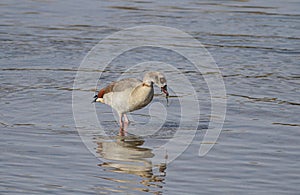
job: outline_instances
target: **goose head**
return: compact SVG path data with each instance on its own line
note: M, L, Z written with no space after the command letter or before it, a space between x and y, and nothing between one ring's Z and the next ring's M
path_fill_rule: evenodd
M167 90L167 81L165 75L159 72L147 72L144 77L143 82L144 83L149 84L147 85L152 85L154 84L160 88L163 93L165 93L166 97L170 96L169 95L168 91Z

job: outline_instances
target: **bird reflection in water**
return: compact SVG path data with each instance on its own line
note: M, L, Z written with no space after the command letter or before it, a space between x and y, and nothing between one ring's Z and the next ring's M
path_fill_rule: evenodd
M126 189L129 190L133 190L144 191L156 194L162 194L161 189L163 188L164 180L166 173L166 159L161 159L162 163L157 164L153 164L151 160L155 155L150 148L142 147L145 141L145 140L139 137L135 136L128 136L120 135L122 136L117 136L112 139L106 139L102 137L97 138L97 152L100 158L106 161L98 165L105 168L105 171L139 176L135 181L129 180L123 180L119 178L102 178L109 180L125 184L142 184L142 187L124 186L117 186L121 189L105 189L111 191L122 190Z

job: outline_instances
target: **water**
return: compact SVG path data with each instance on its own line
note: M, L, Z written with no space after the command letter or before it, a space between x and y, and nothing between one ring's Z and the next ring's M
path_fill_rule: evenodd
M296 1L264 1L260 0L240 1L178 1L168 2L116 1L100 2L92 0L84 2L78 1L2 1L0 5L1 24L0 33L1 40L0 99L1 156L0 167L1 176L0 189L1 194L174 194L298 194L300 181L299 157L299 81L300 39L299 10L300 4ZM162 131L151 137L128 136L124 138L118 136L118 127L109 108L102 105L96 105L98 117L106 126L109 137L97 135L97 129L92 129L97 159L84 145L76 129L72 109L72 88L77 69L87 52L102 39L121 29L138 25L161 25L176 28L188 33L204 44L217 63L222 73L226 87L227 97L227 113L222 133L211 151L204 157L198 157L199 145L206 131L210 114L210 106L208 89L203 79L195 79L195 72L185 72L193 86L197 86L197 94L200 101L201 115L195 138L184 153L171 163L166 163L168 157L167 153L154 163L156 146L168 141L174 134L177 114L170 115L172 123L165 125ZM155 53L153 48L141 48L119 58L112 63L134 64L147 57L150 50ZM145 109L132 114L136 120L132 127L136 126L139 121L146 123L149 118L149 111ZM163 59L177 61L176 67L183 70L186 62L173 53ZM176 101L183 97L173 97L173 110L178 109ZM156 95L154 103L165 103L162 97ZM84 93L89 92L93 95L93 89L82 89ZM121 68L117 73L123 73Z

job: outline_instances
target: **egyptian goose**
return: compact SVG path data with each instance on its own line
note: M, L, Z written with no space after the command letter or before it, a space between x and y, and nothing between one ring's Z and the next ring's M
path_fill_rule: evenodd
M131 112L142 108L148 105L152 101L154 94L153 83L162 89L160 90L165 93L167 99L169 95L167 89L167 82L165 77L163 73L157 72L147 72L144 76L143 81L133 78L127 78L111 83L107 86L99 91L97 95L94 96L94 102L100 102L108 105L115 109L119 115L119 120L121 131L125 125L123 124L128 125L129 121L126 115L127 112ZM122 120L124 116L124 121Z

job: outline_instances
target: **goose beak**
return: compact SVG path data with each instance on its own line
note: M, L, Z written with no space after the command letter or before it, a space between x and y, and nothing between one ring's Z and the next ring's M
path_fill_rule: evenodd
M166 85L162 87L161 86L161 91L166 94L167 105L168 107L169 101L168 100L169 94L167 90L167 85Z
M95 95L93 98L95 99L90 103L95 103L98 98L98 95Z
M161 91L166 94L167 99L169 96L169 94L167 90L167 85L166 85L162 87L161 86Z

